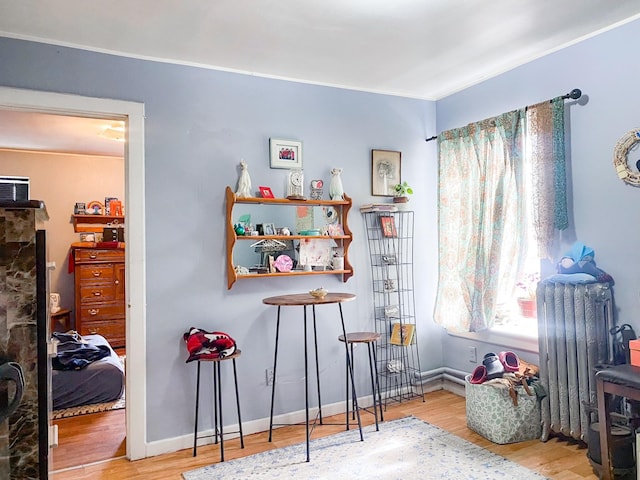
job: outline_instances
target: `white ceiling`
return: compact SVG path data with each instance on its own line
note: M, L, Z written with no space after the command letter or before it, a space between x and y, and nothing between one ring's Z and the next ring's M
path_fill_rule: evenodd
M0 36L35 40L128 56L235 71L257 75L380 93L435 100L616 25L640 17L640 1L636 0L230 0L103 0L96 2L81 0L0 0Z

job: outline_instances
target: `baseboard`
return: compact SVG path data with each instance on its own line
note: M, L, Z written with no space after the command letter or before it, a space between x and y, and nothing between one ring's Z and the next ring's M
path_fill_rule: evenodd
M428 393L440 390L445 390L460 396L465 396L464 377L467 373L445 368L441 368L436 370L420 373L421 384L413 387L414 394L419 395L421 388L424 393ZM174 452L185 449L193 448L193 433L153 442L146 443L146 456L150 457ZM274 431L284 424L294 424L304 422L305 418L305 410L300 410L274 417ZM269 429L269 417L243 422L243 435L265 432ZM323 405L322 409L323 417L344 413L345 402L342 401L327 405ZM239 437L239 431L238 424L225 425L224 430L231 433L225 434L225 441ZM213 443L213 429L199 432L199 436L207 437L198 440L198 446ZM364 407L370 407L373 402L372 395L358 397L358 403ZM318 412L318 407L309 409L309 418L314 418Z

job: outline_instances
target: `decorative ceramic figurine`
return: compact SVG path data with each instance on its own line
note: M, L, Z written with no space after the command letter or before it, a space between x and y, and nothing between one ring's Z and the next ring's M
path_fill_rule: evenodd
M344 194L343 187L340 175L343 169L334 167L330 171L332 176L329 187L329 193L331 200L344 200Z
M248 167L244 159L241 159L240 164L241 173L238 182L238 187L235 195L239 198L246 198L251 197L251 182L248 170Z

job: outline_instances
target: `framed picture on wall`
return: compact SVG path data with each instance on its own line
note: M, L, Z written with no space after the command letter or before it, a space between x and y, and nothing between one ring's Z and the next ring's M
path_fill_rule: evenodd
M271 138L270 141L270 168L293 169L298 169L302 168L302 142L296 141L275 139Z
M394 197L393 186L401 182L401 151L378 150L372 150L371 191L373 196L383 196Z

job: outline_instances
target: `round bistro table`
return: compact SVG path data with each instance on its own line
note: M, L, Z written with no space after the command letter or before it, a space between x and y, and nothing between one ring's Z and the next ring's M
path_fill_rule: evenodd
M272 442L273 418L277 367L277 363L281 307L303 307L304 349L305 389L306 456L306 462L310 461L309 443L310 445L309 412L308 363L307 332L307 307L312 306L313 330L318 398L319 420L322 425L322 414L318 360L317 337L315 307L319 305L338 304L342 333L346 338L346 332L342 307L342 303L355 300L356 295L348 293L329 293L321 298L315 297L308 293L292 294L269 297L263 299L263 304L277 306L277 318L273 370L274 379L272 383L272 389L270 415L269 442ZM360 440L363 441L362 427L357 402L353 368L348 346L345 341L345 352L347 360L348 372L351 381L352 395L356 402L355 407L360 435Z

